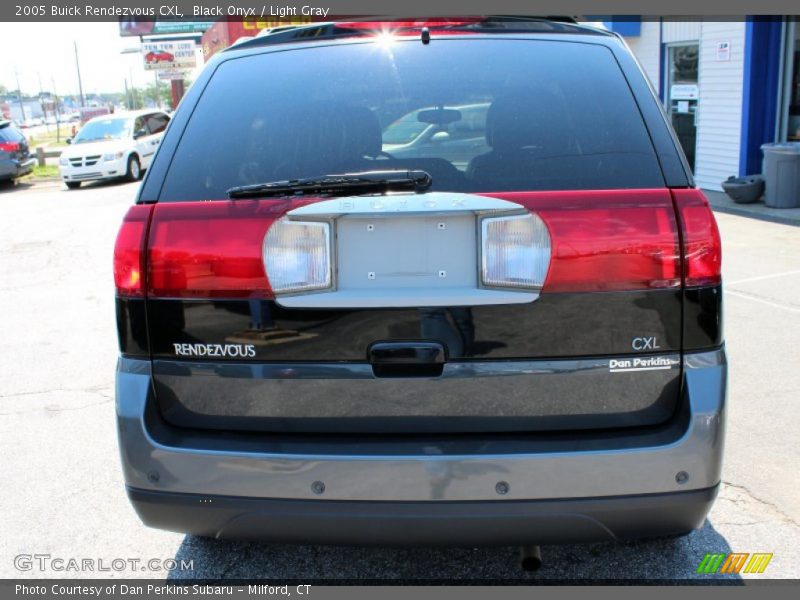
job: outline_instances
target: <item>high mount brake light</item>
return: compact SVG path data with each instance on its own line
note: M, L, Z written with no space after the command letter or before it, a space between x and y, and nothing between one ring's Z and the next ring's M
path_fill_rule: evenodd
M380 32L397 31L420 30L424 28L432 29L436 28L455 27L482 22L484 19L479 17L471 18L449 19L445 18L422 20L352 21L354 22L340 22L335 25L342 29Z
M131 207L125 216L115 242L113 264L115 285L118 295L130 297L144 297L144 283L143 279L144 269L144 256L145 240L148 224L153 207L149 205L136 205Z

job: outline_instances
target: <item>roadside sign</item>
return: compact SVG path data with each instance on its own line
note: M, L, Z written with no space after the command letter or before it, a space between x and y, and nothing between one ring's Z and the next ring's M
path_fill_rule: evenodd
M83 106L79 108L80 120L80 124L83 125L89 120L95 117L110 114L110 109L106 106Z
M158 70L158 78L161 80L179 80L186 79L189 73L185 70L173 69L167 69L165 70Z
M192 41L172 41L168 42L144 42L142 45L142 52L145 70L161 70L190 69L196 67L195 43Z
M695 84L672 84L670 91L670 96L671 100L697 100L699 97L699 87Z

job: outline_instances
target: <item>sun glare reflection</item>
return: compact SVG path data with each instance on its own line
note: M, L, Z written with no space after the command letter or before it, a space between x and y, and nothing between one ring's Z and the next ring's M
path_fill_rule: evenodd
M375 34L375 43L380 47L388 50L395 42L395 37L392 31L387 29L385 29Z

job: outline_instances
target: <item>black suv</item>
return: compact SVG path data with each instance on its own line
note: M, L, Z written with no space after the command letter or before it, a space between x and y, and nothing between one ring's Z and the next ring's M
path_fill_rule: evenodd
M323 543L494 544L588 541L687 533L702 523L718 491L723 446L726 367L721 324L720 240L713 214L694 181L661 107L637 63L619 37L593 28L551 20L486 18L424 22L343 22L301 27L246 41L215 56L180 105L118 236L114 257L120 347L116 401L123 469L129 497L145 525L206 536ZM430 140L395 157L382 134L412 113ZM448 138L468 130L473 152L454 161ZM470 124L464 107L488 105Z
M12 181L32 172L36 162L35 158L30 156L28 143L25 137L12 121L0 119L0 182Z

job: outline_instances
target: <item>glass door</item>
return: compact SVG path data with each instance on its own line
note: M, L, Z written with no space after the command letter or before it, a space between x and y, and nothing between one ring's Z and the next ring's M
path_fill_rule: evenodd
M800 29L796 20L787 22L788 35L786 60L788 68L786 82L786 97L784 105L785 140L795 142L800 141Z
M690 166L693 172L695 168L697 113L697 108L700 95L698 83L698 69L699 47L698 43L668 45L666 56L667 64L665 69L667 76L667 111Z

